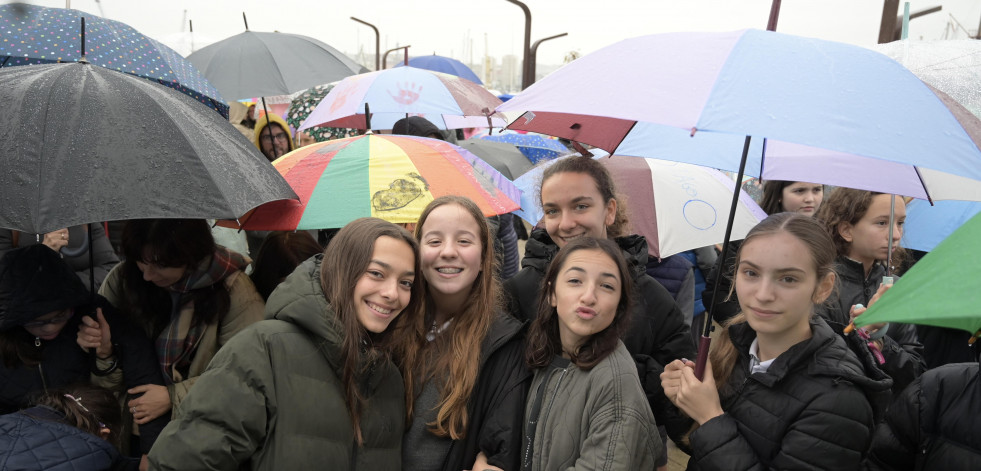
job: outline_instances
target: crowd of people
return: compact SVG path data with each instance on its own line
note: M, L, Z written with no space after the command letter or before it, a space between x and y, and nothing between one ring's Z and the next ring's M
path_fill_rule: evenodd
M449 195L432 200L414 224L400 225L365 217L329 233L287 232L253 233L248 255L218 245L206 220L134 220L125 222L114 250L105 224L94 224L34 235L0 230L0 413L0 462L17 469L205 469L351 469L464 470L667 469L668 440L690 456L688 469L968 469L981 458L981 427L975 419L981 406L976 349L952 354L943 341L921 343L925 331L911 325L879 324L848 334L848 326L893 285L884 272L902 264L903 197L801 182L766 181L761 206L769 215L723 258L713 246L659 261L649 256L645 238L632 233L622 199L605 167L592 158L573 156L546 168L537 194L545 216L529 235L518 270L517 240L510 216L487 218L470 199ZM279 116L253 116L239 122L270 162L297 147L291 128ZM696 377L697 335L708 310L720 327L702 378ZM401 122L401 132L443 137L415 118ZM64 453L37 451L52 446Z

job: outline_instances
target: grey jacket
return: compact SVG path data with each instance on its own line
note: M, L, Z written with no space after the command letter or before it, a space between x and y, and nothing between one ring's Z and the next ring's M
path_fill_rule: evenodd
M639 470L654 469L655 459L664 451L648 401L640 384L633 359L622 342L618 342L618 347L612 354L587 372L561 358L556 358L549 367L538 369L535 373L526 407L526 429L523 445L522 467L526 470L540 471L576 469L605 470Z

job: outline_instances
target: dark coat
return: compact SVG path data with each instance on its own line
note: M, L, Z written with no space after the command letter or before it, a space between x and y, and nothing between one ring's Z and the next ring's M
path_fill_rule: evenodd
M119 470L137 470L139 464L137 460L129 460L121 456L111 444L100 438L67 424L59 422L65 417L58 411L45 407L35 407L16 413L0 416L0 469L28 471L37 470L86 471Z
M632 323L623 341L637 365L639 377L658 425L665 426L673 440L680 441L688 429L683 417L664 395L660 380L665 365L676 359L684 358L695 359L695 347L682 313L668 291L645 272L648 255L646 240L641 236L633 235L615 239L623 252L634 278L635 302L631 312ZM504 284L508 312L522 320L534 319L545 270L558 251L558 247L542 229L535 229L526 244L526 252L522 262L522 270Z
M89 242L88 249L77 254L63 259L69 265L87 288L90 282L90 269L94 267L93 273L96 289L100 286L110 271L119 261L111 243L107 236L104 226L100 223L92 223L92 238ZM41 243L38 239L43 239L43 234L20 233L15 236L14 231L6 229L0 229L0 257L12 249ZM81 250L85 240L88 236L88 229L86 225L68 227L69 235L69 243L63 250L67 252ZM93 258L90 262L90 251Z
M881 409L888 400L891 381L882 374L870 379L863 364L823 319L816 317L811 320L812 337L795 345L776 358L765 373L749 374L749 347L756 334L746 322L730 326L729 332L739 357L727 384L719 386L721 404L725 413L706 422L691 434L692 457L687 469L730 469L737 470L760 469L858 469L871 438L875 421L875 411Z
M721 325L737 315L741 310L736 293L732 292L731 297L727 300L732 290L732 282L734 275L735 258L743 240L730 241L726 258L718 257L715 265L706 278L705 287L701 295L706 310L711 310L712 316L713 320ZM714 310L711 309L713 293L717 293Z
M884 421L876 431L865 466L868 470L960 470L977 469L981 463L981 395L981 381L978 363L962 363L948 365L927 371L904 391L891 406Z
M522 323L505 314L494 322L482 345L480 373L468 406L468 432L464 439L453 441L443 467L447 471L457 471L471 468L480 450L484 452L489 464L504 469L517 469L520 464L522 431L524 423L524 407L532 374L524 362L525 340L525 329Z

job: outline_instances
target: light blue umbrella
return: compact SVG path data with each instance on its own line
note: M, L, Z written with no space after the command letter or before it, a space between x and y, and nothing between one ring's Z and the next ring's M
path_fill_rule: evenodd
M518 148L534 165L543 160L548 160L556 158L560 155L568 153L570 150L557 140L533 133L525 134L509 132L485 136L481 136L481 139L512 144Z
M930 206L928 202L920 200L913 200L906 208L907 215L903 238L903 246L912 249L927 252L932 251L937 245L974 216L981 211L981 203L970 201L937 201L934 206Z
M434 55L414 57L408 60L409 66L452 75L469 80L479 85L483 85L483 83L475 73L467 66L458 60L449 57ZM400 67L404 65L400 62L394 67Z

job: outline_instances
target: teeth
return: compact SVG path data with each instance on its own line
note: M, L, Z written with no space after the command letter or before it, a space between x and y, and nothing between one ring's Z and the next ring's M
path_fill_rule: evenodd
M438 268L437 271L441 273L448 274L454 274L462 272L464 270L461 268Z
M393 311L391 309L387 309L383 308L380 306L372 303L368 303L369 307L383 314L389 314Z

